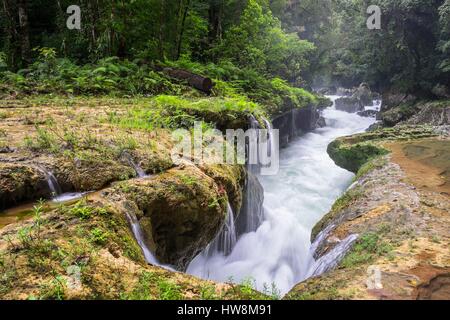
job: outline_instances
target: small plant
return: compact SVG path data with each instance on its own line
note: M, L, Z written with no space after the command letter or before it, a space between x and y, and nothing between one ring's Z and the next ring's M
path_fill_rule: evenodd
M34 225L38 230L39 231L42 223L42 219L41 218L44 211L45 200L44 199L40 199L34 207L33 205L33 211Z
M203 285L200 289L200 298L203 300L216 300L221 298L216 294L216 291L214 285L210 284L205 284L207 285Z
M44 300L63 300L65 297L65 289L66 283L65 279L61 276L60 275L56 275L53 280L49 282L42 285L40 290L39 299Z
M256 285L256 280L250 277L245 279L241 282L240 289L240 291L244 294L248 295L252 295L254 293Z
M31 247L33 239L32 234L32 227L30 226L26 226L21 228L18 230L18 238L23 248L27 248Z
M277 287L275 283L272 283L270 287L265 283L263 289L262 293L268 296L270 299L275 300L279 300L281 296L281 292Z
M438 245L441 241L441 238L439 236L435 235L433 235L431 240L433 241L431 242L438 243Z
M93 214L97 213L96 212L96 209L92 207L87 205L85 200L82 200L78 202L68 211L72 214L78 217L83 220L87 220L91 218Z
M192 186L198 182L197 178L193 176L183 175L182 176L181 174L180 179L183 183L184 184L188 186Z
M159 298L162 300L181 300L182 298L181 292L181 288L176 284L169 280L163 279L159 279L158 284L159 294Z
M373 232L369 232L361 236L353 247L352 249L342 261L341 266L345 268L365 263L369 263L373 261L377 256L387 255L394 249L390 243L383 241L379 234Z
M105 244L108 239L108 232L105 231L100 228L96 228L91 231L91 241L97 244L103 245L104 244Z
M44 129L38 126L36 126L37 138L37 145L39 148L46 149L50 149L54 146L55 142L55 138L54 137L51 133Z
M138 283L136 285L130 293L126 294L125 293L121 294L121 299L126 300L151 300L155 298L154 294L152 292L150 284L154 283L157 279L156 275L152 273L147 271L143 271L139 277Z

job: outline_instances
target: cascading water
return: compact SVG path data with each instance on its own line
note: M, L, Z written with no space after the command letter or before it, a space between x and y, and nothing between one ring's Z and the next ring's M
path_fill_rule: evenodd
M156 258L147 246L144 240L143 232L138 220L135 214L127 212L126 215L129 223L131 227L132 232L138 244L141 248L143 252L146 262L153 265L159 265L159 263Z
M139 178L144 178L148 176L142 168L137 164L129 153L125 151L125 152L122 153L122 157L132 166L136 173Z
M61 194L51 199L52 202L57 203L63 203L79 199L83 197L89 193L90 192L71 192L67 193Z
M341 241L332 249L326 254L315 261L312 259L311 264L308 268L308 272L306 278L318 276L332 269L337 266L337 265L358 238L358 234L352 234L348 236L348 237ZM310 254L314 254L314 251L310 250Z
M61 194L62 192L58 182L56 178L53 174L52 172L47 171L46 173L47 177L47 181L49 188L52 193L52 194L56 196Z
M144 170L133 161L130 162L139 178L143 178L147 177L147 175Z
M188 273L217 281L226 281L232 278L237 284L248 278L253 278L258 289L274 284L282 294L288 292L294 285L312 275L317 275L329 269L345 252L355 239L355 234L342 241L322 259L315 261L312 255L310 236L312 228L330 209L335 200L340 196L351 183L353 174L335 165L326 152L328 144L338 137L362 132L376 121L372 118L366 118L336 110L334 106L323 111L328 126L314 131L294 140L290 144L280 155L280 172L273 176L260 176L259 179L264 189L264 210L261 222L255 230L250 229L239 238L232 252L228 255L218 253L202 259L200 264L197 258L189 265ZM248 208L242 212L250 216L259 215L258 208L251 208L253 203L243 204ZM252 195L247 191L248 203L259 199L251 199ZM331 97L334 103L338 96Z
M264 199L264 190L257 177L259 175L261 167L259 164L254 164L250 163L250 158L259 163L258 159L259 157L258 148L250 148L247 144L247 153L248 157L247 166L247 176L244 194L244 200L242 208L237 220L237 228L238 236L250 232L256 231L264 220L264 209L263 205ZM275 145L273 136L271 132L272 127L270 123L267 119L263 119L269 134L267 146L268 148L268 155L270 155L272 146ZM255 130L260 129L258 121L252 116L250 118L250 128ZM255 136L255 139L259 139L259 136Z
M196 259L198 259L197 263L201 263L206 259L212 256L219 254L227 255L230 254L235 245L237 241L237 235L235 225L235 217L232 209L229 203L227 206L227 216L225 222L221 230L218 235L213 241Z
M50 190L52 195L55 196L62 194L62 191L58 182L56 178L53 173L40 166L36 166L34 167L38 170L45 176L49 190Z

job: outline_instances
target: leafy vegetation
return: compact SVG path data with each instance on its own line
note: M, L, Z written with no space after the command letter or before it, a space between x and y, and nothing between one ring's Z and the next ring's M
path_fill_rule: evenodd
M66 1L53 2L43 0L15 3L5 0L5 4L0 10L0 16L5 17L0 27L5 30L3 37L4 45L0 47L0 95L21 95L54 93L66 95L108 95L128 97L138 95L153 96L162 94L175 96L198 97L204 95L189 87L186 82L170 78L164 68L183 69L212 78L215 84L211 96L231 98L227 104L252 101L260 103L269 114L276 114L293 107L300 108L310 104L322 104L327 102L304 89L308 87L301 77L308 64L308 58L316 48L312 43L302 39L294 32L284 32L280 19L275 17L268 2L262 0L230 1L225 5L219 1L206 1L202 0L171 2L160 0L142 0L130 2L102 1L86 1L89 13L84 12L82 33L71 31L65 27L64 10L70 3ZM9 17L20 12L34 19L25 28L21 28ZM158 10L142 10L150 6ZM132 11L133 18L128 18Z
M363 263L369 263L379 256L385 255L389 253L393 250L393 246L389 243L383 240L381 235L373 232L369 232L361 236L351 250L340 263L340 266L344 268L348 268L356 266Z

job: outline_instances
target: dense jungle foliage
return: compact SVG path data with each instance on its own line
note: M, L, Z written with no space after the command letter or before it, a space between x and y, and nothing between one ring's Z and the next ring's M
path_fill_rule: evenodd
M448 90L450 76L450 0L444 0L152 0L2 0L0 11L0 66L2 91L32 93L53 92L69 94L92 94L119 93L123 95L168 93L177 94L180 89L160 69L168 66L190 70L216 79L215 95L244 94L257 101L276 103L286 95L307 101L314 98L302 90L323 86L354 86L364 81L379 91L390 89L429 96ZM381 30L369 30L366 25L368 5L378 5L381 9ZM81 30L70 30L65 24L71 14L65 11L71 5L79 5L81 9Z

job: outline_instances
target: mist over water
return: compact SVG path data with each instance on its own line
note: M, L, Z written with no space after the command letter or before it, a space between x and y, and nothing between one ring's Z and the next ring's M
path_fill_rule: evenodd
M291 142L286 149L281 150L280 159L280 171L277 175L258 177L264 189L264 220L256 231L241 235L229 256L219 253L212 256L200 255L193 260L188 269L188 273L204 278L219 281L232 281L238 283L250 278L255 281L257 289L261 290L274 284L281 294L287 293L293 286L307 277L315 262L310 252L310 236L313 226L328 212L335 201L351 184L353 174L335 165L326 152L328 144L338 137L362 132L375 122L375 118L366 118L336 110L332 107L323 111L328 127L315 130ZM329 97L334 101L337 97Z

